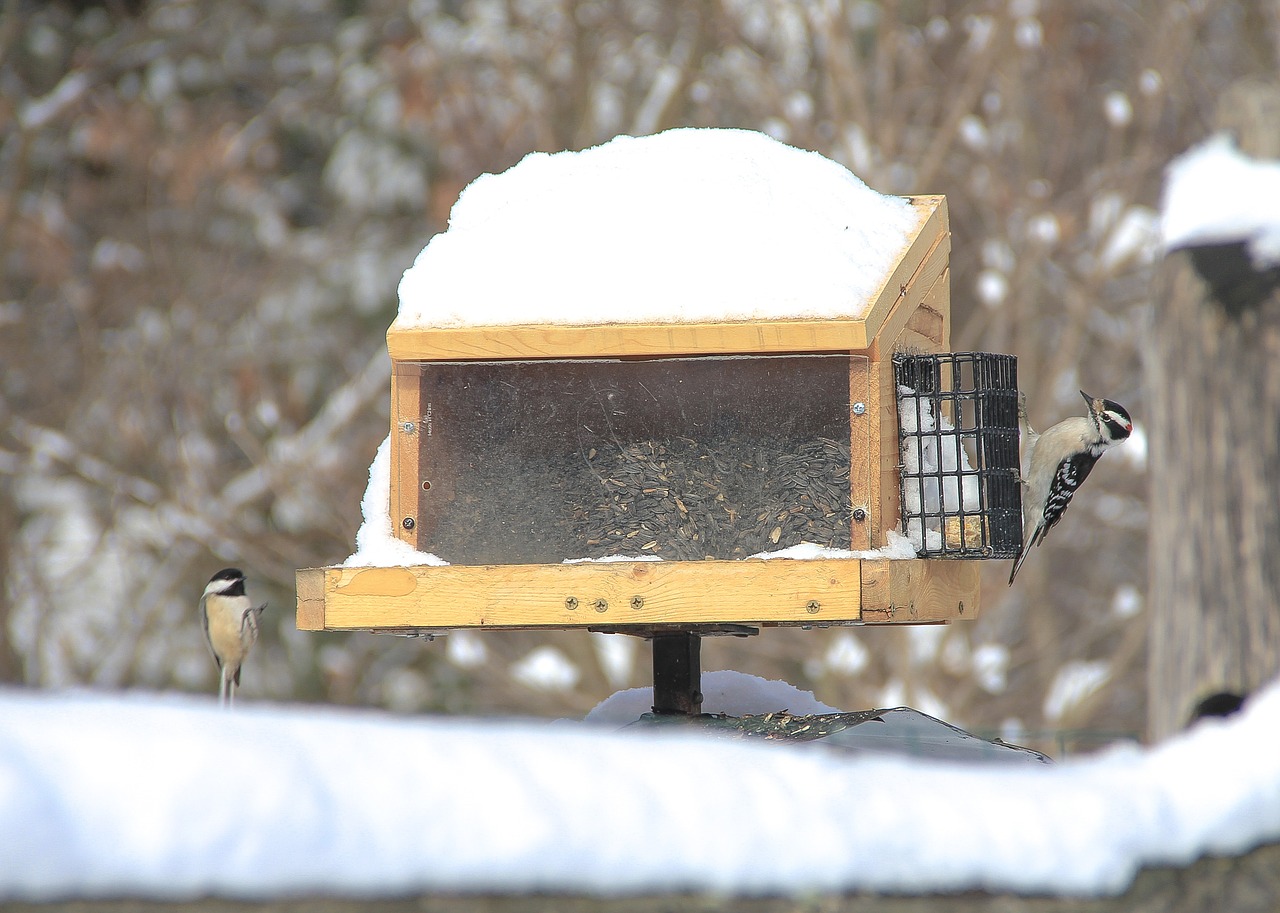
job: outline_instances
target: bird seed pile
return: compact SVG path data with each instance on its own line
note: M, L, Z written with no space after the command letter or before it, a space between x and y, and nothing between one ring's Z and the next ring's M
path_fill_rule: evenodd
M680 437L665 441L643 441L592 448L581 454L576 470L564 480L565 520L581 557L655 554L666 559L740 558L805 542L836 548L849 548L851 515L849 488L850 442L819 438L799 443L789 451L722 440L710 444Z

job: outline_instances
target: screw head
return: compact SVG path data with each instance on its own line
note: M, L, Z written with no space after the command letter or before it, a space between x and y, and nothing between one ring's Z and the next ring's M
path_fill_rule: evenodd
M642 608L644 604L644 598L638 595L633 597L630 602L631 608L634 610L638 610Z
M575 596L570 596L565 599L565 608L571 611L578 609L579 601Z
M412 434L415 430L415 424L411 421L405 421L400 424L401 431L406 434Z
M820 608L820 602L816 600L810 600L806 605L806 611L810 614L815 614L819 612Z
M866 510L861 507L856 507L852 512L852 518L858 522L863 522L866 520L867 514Z
M852 404L852 412L856 415L863 415L866 411L866 405L862 402L856 402Z
M606 612L608 608L608 603L606 599L602 598L598 598L593 602L593 606L597 612L602 613Z
M402 521L402 527L406 530L412 530L416 526L414 518L410 517L405 517Z

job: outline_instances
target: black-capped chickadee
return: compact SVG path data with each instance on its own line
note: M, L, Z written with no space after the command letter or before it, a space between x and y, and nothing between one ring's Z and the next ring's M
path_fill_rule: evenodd
M207 643L219 670L219 705L234 704L234 689L239 686L241 666L257 638L260 617L267 604L253 606L245 592L245 575L238 568L226 568L213 575L206 587L199 603L201 622Z

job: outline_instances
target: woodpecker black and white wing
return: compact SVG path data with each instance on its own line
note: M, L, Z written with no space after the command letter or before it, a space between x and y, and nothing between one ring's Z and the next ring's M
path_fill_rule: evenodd
M1076 453L1060 462L1053 476L1043 511L1030 536L1024 535L1024 541L1013 565L1009 579L1010 586L1033 545L1038 546L1044 541L1050 529L1057 524L1069 505L1076 491L1087 478L1098 458L1090 450Z
M1085 481L1098 459L1092 452L1085 451L1073 455L1060 463L1054 475L1044 508L1043 516L1032 537L1032 544L1038 545L1043 542L1049 530L1058 523L1071 501L1076 491Z

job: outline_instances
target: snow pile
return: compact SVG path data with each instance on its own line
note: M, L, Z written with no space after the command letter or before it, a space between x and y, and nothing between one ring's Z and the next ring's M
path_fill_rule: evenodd
M917 558L916 546L905 536L894 530L886 530L886 544L879 549L865 550L851 550L834 548L807 542L781 549L753 554L749 558L766 560L775 559L808 560L831 559L865 559L869 560L884 559L899 560Z
M1280 161L1256 161L1239 152L1229 136L1221 133L1185 153L1168 166L1164 191L1161 227L1165 252L1183 248L1247 241L1253 266L1260 271L1280 265L1280 169Z
M483 175L466 188L452 209L448 231L434 236L401 280L398 327L674 322L857 317L890 272L918 221L907 201L874 192L842 166L818 154L790 147L760 133L742 130L684 128L644 137L622 136L582 152L532 153L504 173Z
M369 470L369 482L361 502L363 520L356 536L357 551L343 562L343 566L352 567L442 566L449 564L434 554L421 552L393 535L390 516L390 436L379 446Z
M701 677L702 709L704 713L722 713L739 716L786 711L797 716L841 712L817 700L814 695L787 683L729 670L705 672ZM585 718L587 722L625 725L650 712L653 704L652 687L640 687L617 692L591 710Z
M610 729L582 724L398 718L376 713L247 705L227 714L205 699L0 693L0 899L88 896L193 897L208 893L241 898L317 894L396 896L425 891L486 892L566 891L609 895L687 890L743 894L870 890L905 892L992 890L1094 895L1122 891L1141 865L1184 864L1203 854L1234 854L1280 838L1280 754L1273 749L1280 722L1280 688L1271 687L1232 719L1208 721L1152 750L1125 749L1055 765L979 766L885 757L854 757L810 746L722 740L694 734Z

